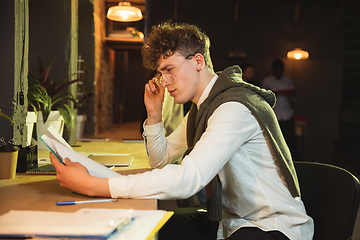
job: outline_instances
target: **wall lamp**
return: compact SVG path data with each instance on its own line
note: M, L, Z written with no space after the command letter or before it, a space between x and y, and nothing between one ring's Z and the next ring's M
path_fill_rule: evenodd
M127 22L140 21L143 17L141 11L139 8L131 6L131 2L119 2L118 6L114 6L109 8L107 14L107 18L114 21Z

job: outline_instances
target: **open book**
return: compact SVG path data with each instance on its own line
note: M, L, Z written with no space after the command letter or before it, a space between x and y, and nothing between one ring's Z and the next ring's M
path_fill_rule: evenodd
M60 162L64 164L63 159L68 158L73 162L79 162L88 169L90 175L98 177L102 177L106 178L116 176L120 176L120 174L87 157L82 154L75 151L71 147L60 135L51 125L44 134L40 138L53 154L57 157Z

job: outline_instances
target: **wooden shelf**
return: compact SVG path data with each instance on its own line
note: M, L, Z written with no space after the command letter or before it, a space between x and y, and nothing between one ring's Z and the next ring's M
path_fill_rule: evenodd
M143 45L143 39L121 38L106 37L105 40L106 44L110 47L115 50L140 50Z

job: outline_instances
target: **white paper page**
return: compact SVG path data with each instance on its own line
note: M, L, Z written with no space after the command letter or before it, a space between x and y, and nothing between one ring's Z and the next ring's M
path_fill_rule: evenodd
M88 170L91 176L108 178L109 177L120 176L120 174L87 157L66 146L59 142L55 139L47 136L48 131L41 136L41 140L53 151L55 155L59 155L60 159L65 159L66 157L68 158L73 162L78 162L85 166Z
M110 240L120 240L124 239L139 240L145 240L153 230L160 221L166 212L161 210L133 210L133 216L134 220L122 228L121 231L116 232L107 239Z
M70 148L71 149L73 148L66 142L55 128L51 125L50 125L46 132L46 135L50 138L54 139L58 141L64 145Z
M145 240L153 230L160 221L166 212L167 211L161 210L132 210L132 216L133 218L132 222L123 227L120 231L116 232L106 240L121 240L125 239L138 240ZM81 209L77 212L90 211L94 214L101 214L116 213L123 214L124 209Z
M94 208L83 208L74 213L81 214L89 213L92 214L94 216L96 216L96 214L103 215L112 214L125 215L123 216L133 217L133 214L134 210L132 209L112 209Z
M132 211L125 210L123 211L100 213L95 213L91 211L84 211L73 213L54 212L44 211L11 211L1 216L0 217L0 236L7 236L11 235L16 236L91 236L106 237L116 229L131 220Z

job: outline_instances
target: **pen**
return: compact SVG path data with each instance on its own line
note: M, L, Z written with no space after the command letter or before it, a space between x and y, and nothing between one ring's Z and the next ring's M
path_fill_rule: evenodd
M96 200L80 201L66 201L56 202L56 205L71 205L87 203L91 203L108 202L116 202L119 200L115 199L104 199L102 200Z
M125 164L121 163L123 164L119 163L100 163L103 165L107 167L125 167L129 166L129 164Z

